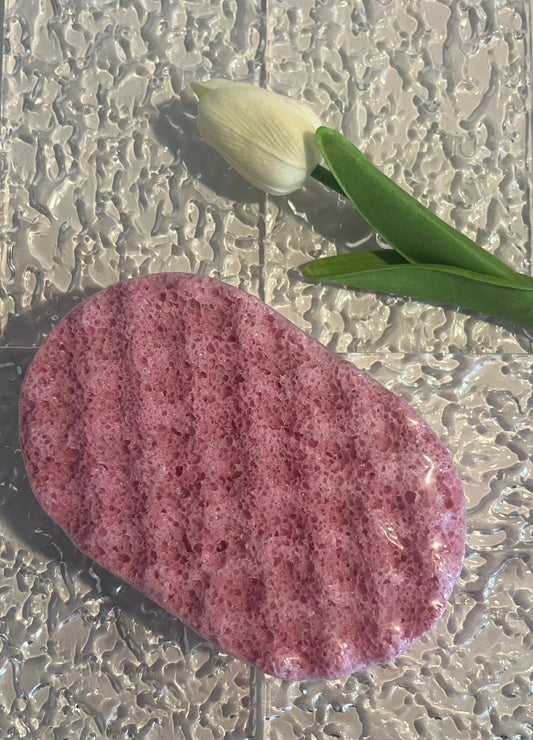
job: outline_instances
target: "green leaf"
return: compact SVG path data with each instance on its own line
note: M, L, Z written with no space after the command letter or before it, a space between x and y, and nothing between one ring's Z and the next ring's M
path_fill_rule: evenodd
M514 270L437 217L380 171L350 142L337 132L326 127L318 127L317 132L317 143L332 173L354 206L377 233L392 247L409 262L416 263L448 265L479 273L503 278L516 285L533 286L533 279Z
M365 270L380 269L389 266L401 264L411 264L395 251L391 249L375 249L377 250L362 251L322 258L306 263L302 269L304 275L319 279L330 276L340 276Z
M533 328L533 285L518 285L513 281L451 266L428 264L411 264L390 250L374 250L324 258L305 264L301 270L306 277L330 283L380 292L392 293L422 300L448 304L483 313L511 321L528 328Z

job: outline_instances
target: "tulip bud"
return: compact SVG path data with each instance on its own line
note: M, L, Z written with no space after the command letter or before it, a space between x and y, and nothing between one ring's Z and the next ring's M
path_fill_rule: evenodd
M316 141L315 131L321 124L319 119L306 104L252 85L224 80L212 80L206 83L194 83L192 87L199 98L197 124L202 139L219 152L224 159L243 177L257 187L275 195L286 195L298 189L319 162L321 156Z

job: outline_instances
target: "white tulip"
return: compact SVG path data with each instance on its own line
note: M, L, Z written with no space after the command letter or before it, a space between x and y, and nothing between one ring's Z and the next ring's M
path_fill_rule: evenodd
M197 124L202 139L219 152L234 169L249 182L271 194L286 195L298 189L319 162L321 156L316 141L315 131L322 124L315 114L305 103L248 84L215 79L205 83L195 83L191 85L199 98Z

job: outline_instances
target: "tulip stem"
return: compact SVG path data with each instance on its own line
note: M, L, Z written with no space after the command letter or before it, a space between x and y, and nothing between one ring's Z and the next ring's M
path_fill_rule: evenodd
M346 194L330 170L318 164L315 169L311 172L311 176L319 182L340 194L346 197Z

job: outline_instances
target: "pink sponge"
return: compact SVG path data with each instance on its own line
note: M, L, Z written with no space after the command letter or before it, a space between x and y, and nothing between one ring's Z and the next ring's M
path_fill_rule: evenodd
M395 658L430 628L441 614L462 566L465 520L463 490L449 456L430 429L407 405L346 362L340 360L258 300L214 279L182 274L161 274L120 283L90 298L71 312L47 338L27 373L20 402L21 438L30 483L42 506L86 554L146 594L228 652L282 678L339 677Z

